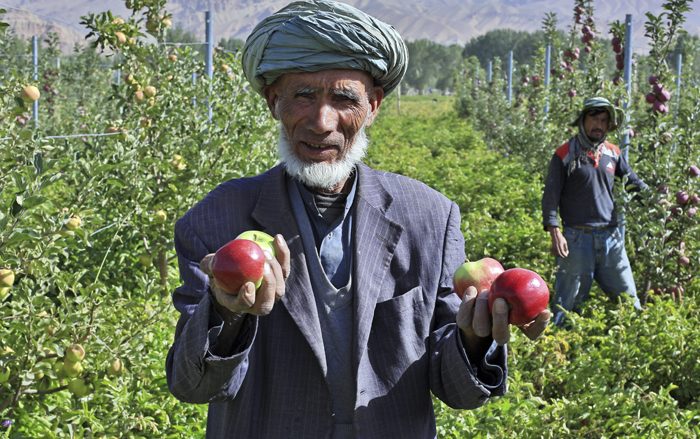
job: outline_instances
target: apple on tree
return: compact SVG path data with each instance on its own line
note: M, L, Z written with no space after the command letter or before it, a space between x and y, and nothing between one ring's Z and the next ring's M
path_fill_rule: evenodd
M493 281L504 271L503 266L497 260L487 257L476 261L468 261L462 264L455 272L453 276L453 282L454 290L462 299L468 287L473 286L480 292L484 290L489 290Z
M66 349L65 356L66 361L74 363L78 362L83 360L85 356L85 351L82 345L76 343L71 345Z
M67 377L71 377L72 378L77 376L83 373L84 369L80 361L74 362L69 361L68 358L65 358L63 366L63 371Z
M40 94L39 90L36 86L28 84L23 87L21 93L21 98L24 102L31 103L38 100L40 98Z
M248 239L234 239L217 250L211 263L211 271L213 276L220 285L230 294L237 294L243 284L247 282L253 282L256 289L260 287L263 277L265 261L266 260L264 252L260 245L253 241Z
M512 268L505 271L494 280L489 291L488 302L490 312L496 298L504 298L509 306L509 323L515 325L523 325L532 321L543 311L547 308L549 301L549 290L546 283L538 274L533 271L521 268Z
M67 388L72 394L79 398L81 398L89 395L92 391L89 385L83 379L79 378L75 378L68 383Z
M2 268L0 271L0 287L4 288L8 288L13 286L15 279L15 275L13 270L6 268Z

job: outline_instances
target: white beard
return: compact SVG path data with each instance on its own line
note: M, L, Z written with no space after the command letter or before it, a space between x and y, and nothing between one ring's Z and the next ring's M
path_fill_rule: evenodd
M369 143L365 130L365 123L359 130L352 145L344 156L338 161L331 163L309 163L300 159L295 155L283 125L279 124L278 152L280 160L284 163L287 172L294 178L309 187L326 190L331 190L351 176L355 167L365 156Z

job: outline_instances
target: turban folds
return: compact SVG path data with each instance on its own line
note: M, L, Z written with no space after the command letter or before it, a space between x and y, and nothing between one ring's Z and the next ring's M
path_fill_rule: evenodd
M398 32L391 26L347 4L325 0L308 0L293 2L259 23L248 37L243 49L242 60L244 73L256 91L260 94L264 86L271 84L283 74L294 72L312 72L331 69L349 69L366 71L373 77L376 84L382 87L387 95L398 85L406 71L408 58L408 51Z

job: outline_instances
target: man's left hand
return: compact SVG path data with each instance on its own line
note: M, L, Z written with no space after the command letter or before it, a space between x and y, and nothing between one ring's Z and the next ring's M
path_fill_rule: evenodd
M457 315L457 324L461 331L467 350L478 351L483 350L493 340L500 345L506 344L510 338L510 327L508 321L509 308L507 302L500 297L493 302L492 313L489 313L488 304L488 290L479 292L473 287L469 287L465 293ZM533 321L517 327L528 337L533 340L539 337L547 326L551 316L550 310L545 309Z

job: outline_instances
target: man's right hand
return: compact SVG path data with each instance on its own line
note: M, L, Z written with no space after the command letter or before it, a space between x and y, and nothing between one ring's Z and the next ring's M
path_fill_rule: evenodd
M250 282L243 284L238 292L230 292L225 290L212 275L211 265L214 257L213 253L206 255L200 262L200 267L209 277L210 288L218 304L234 313L246 313L260 316L269 314L272 310L276 301L282 298L285 293L285 282L290 272L290 252L282 235L277 234L274 241L277 258L266 253L266 260L262 284L256 291L254 283Z
M569 252L568 248L568 244L565 238L558 227L549 227L549 232L551 237L552 243L551 252L556 256L564 258L568 256Z

